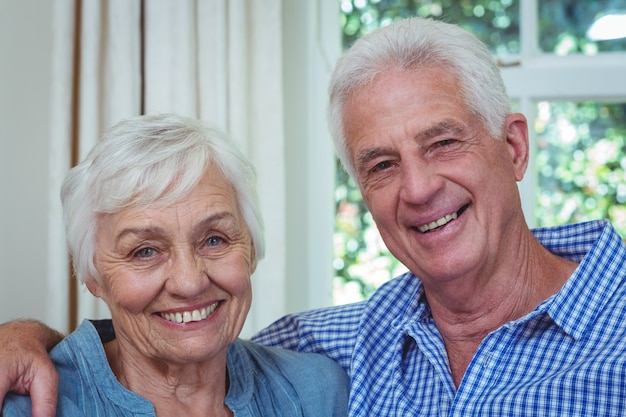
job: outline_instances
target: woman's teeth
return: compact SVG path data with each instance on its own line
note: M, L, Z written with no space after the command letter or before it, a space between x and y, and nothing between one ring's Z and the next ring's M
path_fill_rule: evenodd
M418 230L423 233L433 230L442 226L457 218L457 213L455 212L456 213L449 214L441 218L427 224L420 226L418 226Z
M217 302L206 308L197 309L190 311L186 311L171 313L165 313L167 312L160 313L161 317L169 321L177 323L184 323L200 321L205 319L217 308L218 304Z

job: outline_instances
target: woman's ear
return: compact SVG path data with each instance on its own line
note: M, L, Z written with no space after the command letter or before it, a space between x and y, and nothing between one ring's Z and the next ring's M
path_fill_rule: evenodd
M527 121L524 115L519 113L516 113L506 116L504 129L506 136L506 140L513 163L516 181L520 182L523 178L527 168L529 159L529 152L528 129Z
M96 298L101 298L101 287L99 283L96 279L92 277L88 277L84 282L87 288L93 296L98 297Z

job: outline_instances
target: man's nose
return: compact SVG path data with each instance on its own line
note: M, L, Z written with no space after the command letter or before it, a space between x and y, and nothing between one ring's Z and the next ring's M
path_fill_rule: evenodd
M417 157L403 158L401 166L402 172L401 176L400 199L405 202L411 204L418 205L427 203L443 186L444 182L443 178L439 175L430 164Z

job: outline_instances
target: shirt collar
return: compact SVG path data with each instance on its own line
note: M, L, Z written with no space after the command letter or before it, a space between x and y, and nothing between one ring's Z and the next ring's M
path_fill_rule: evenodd
M539 229L534 231L536 237L547 249L556 254L579 263L577 268L558 293L537 307L537 310L544 310L561 329L576 340L584 336L604 308L608 301L622 284L626 277L626 248L620 236L613 228L609 222L603 220L553 228Z

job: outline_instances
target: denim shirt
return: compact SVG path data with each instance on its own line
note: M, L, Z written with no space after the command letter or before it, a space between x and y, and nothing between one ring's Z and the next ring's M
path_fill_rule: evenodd
M301 354L281 349L264 347L244 340L238 340L229 347L227 358L227 366L230 384L225 403L233 412L236 417L268 416L305 416L310 417L347 416L348 380L346 373L333 361L317 354ZM112 322L108 321L94 323L85 320L77 330L67 337L51 351L51 356L59 374L60 380L57 416L156 416L152 403L139 395L128 390L118 382L108 363L102 343L113 336ZM2 411L3 417L31 416L31 397L14 394L8 394L5 400Z

